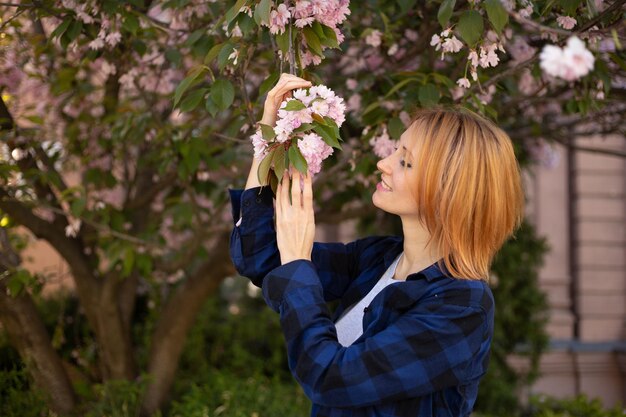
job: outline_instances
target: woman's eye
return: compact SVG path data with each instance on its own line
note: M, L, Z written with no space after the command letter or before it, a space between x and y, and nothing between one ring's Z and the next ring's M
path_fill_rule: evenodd
M411 164L410 163L406 163L405 160L400 160L400 165L404 167L405 166L409 168L411 168Z

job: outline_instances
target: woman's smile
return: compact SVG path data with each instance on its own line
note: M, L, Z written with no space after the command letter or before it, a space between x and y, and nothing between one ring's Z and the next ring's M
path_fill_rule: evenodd
M388 192L392 191L391 187L390 187L386 184L384 180L380 179L382 180L377 184L377 190L383 191L384 192Z

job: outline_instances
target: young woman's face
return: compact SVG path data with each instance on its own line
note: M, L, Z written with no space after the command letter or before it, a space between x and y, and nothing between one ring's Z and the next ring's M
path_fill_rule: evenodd
M414 196L415 182L414 153L416 148L415 141L418 135L414 133L415 124L412 124L402 135L398 142L395 152L378 162L377 166L381 173L381 181L377 183L375 192L372 197L373 204L377 207L390 213L400 215L417 215L418 211L417 203Z

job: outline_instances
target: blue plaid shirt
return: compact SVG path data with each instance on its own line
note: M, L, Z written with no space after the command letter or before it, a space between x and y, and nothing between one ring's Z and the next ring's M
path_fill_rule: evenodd
M345 347L338 342L334 323L346 309L366 295L403 249L403 238L394 236L365 238L349 243L314 243L311 261L296 260L281 266L274 224L273 194L268 186L246 190L230 190L234 222L242 218L241 224L233 229L230 246L231 257L239 273L261 288L266 303L280 315L280 321L287 345L289 369L313 403L311 416L322 417L464 417L470 415L477 395L479 380L486 372L493 331L494 301L488 285L483 281L448 278L435 264L383 289L365 309L362 334L352 345ZM338 299L340 303L332 316L326 303Z

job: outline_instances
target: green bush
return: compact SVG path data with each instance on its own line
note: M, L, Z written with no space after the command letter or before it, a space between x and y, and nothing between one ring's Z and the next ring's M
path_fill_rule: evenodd
M47 407L44 396L34 387L26 370L22 367L17 367L13 369L0 369L0 416L5 417L41 417L49 415L47 411Z
M622 407L618 406L608 409L602 406L601 402L598 398L590 399L584 395L580 395L570 398L559 399L545 395L533 395L529 401L529 405L522 410L511 410L508 412L492 414L474 413L471 417L511 417L519 415L523 417L622 417L626 416L626 410Z
M528 410L524 413L524 417L621 417L626 416L626 411L623 407L617 406L610 409L605 409L602 405L601 401L597 398L591 399L584 395L580 395L573 398L563 399L558 399L543 395L538 395L531 398Z
M506 243L495 258L492 267L492 276L490 281L496 304L494 335L488 372L481 382L476 407L478 411L495 415L518 415L510 410L521 410L517 395L521 386L531 383L536 377L540 356L547 346L549 340L544 328L547 317L547 302L537 283L539 269L543 262L543 257L547 250L546 241L538 237L531 224L524 222L521 228L516 232L515 237ZM512 352L530 358L530 372L525 375L518 374L509 365L506 359Z
M306 416L310 413L311 403L297 384L290 383L286 384L278 380L260 376L244 378L225 372L214 370L203 376L204 383L192 385L180 400L174 401L168 414L169 417L209 417L218 416L241 417L299 417Z

